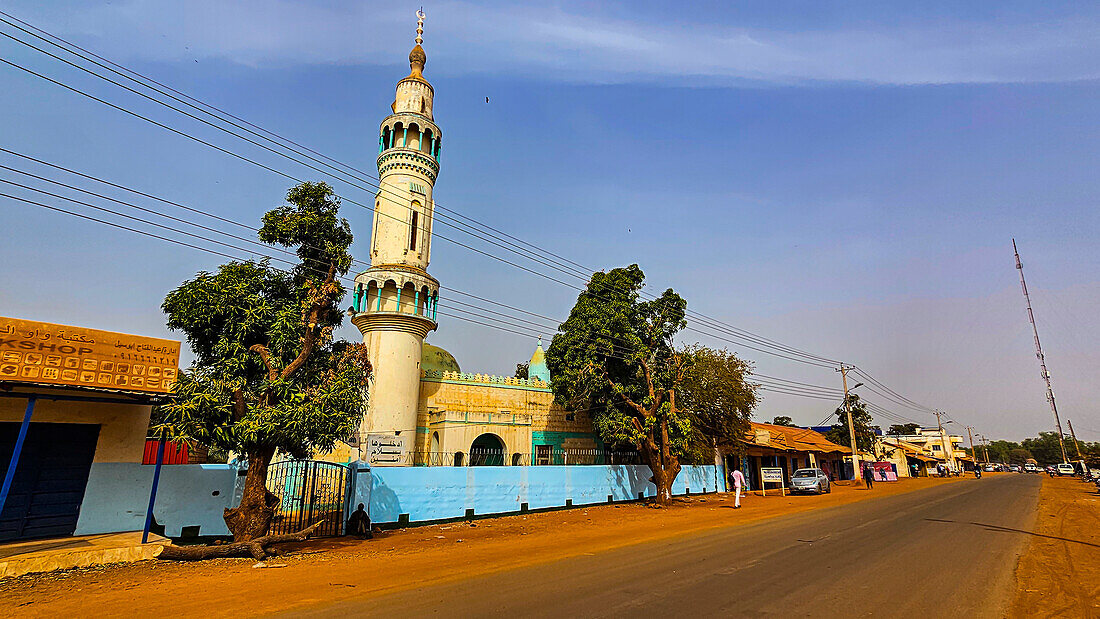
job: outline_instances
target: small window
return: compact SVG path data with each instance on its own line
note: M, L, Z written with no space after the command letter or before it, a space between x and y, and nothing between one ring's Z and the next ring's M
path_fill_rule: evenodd
M409 249L414 251L416 248L417 235L418 221L418 212L414 210L412 213L411 222Z
M575 413L567 413L565 416L565 420L568 421L575 421Z

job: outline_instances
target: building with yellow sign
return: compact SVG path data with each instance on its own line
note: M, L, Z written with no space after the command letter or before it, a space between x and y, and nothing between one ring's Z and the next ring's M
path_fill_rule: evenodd
M102 509L144 512L144 505L120 505L116 496L92 496L111 463L141 463L153 404L165 397L178 374L180 342L42 322L0 317L0 466L5 478L0 491L0 541L62 536L102 530L101 520L93 513Z

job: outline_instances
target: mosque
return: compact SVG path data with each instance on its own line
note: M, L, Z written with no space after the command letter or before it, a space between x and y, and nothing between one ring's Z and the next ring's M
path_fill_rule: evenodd
M377 164L381 188L376 196L369 254L371 267L355 278L350 321L361 331L374 371L361 432L324 458L339 461L364 460L375 466L431 466L561 464L570 455L601 447L587 412L569 413L554 402L541 341L530 360L528 379L465 373L452 354L423 340L437 328L436 315L440 284L427 270L430 261L434 212L433 189L440 167L442 133L433 115L434 89L423 75L426 59L423 43L423 13L419 13L416 43L409 55L411 73L397 83L392 113L382 121L379 132Z

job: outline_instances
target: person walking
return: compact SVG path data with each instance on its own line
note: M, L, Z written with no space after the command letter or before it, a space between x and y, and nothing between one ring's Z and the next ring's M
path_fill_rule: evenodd
M864 469L864 478L867 490L871 490L873 487L873 468L868 464Z
M740 500L742 489L745 484L745 479L743 474L740 470L736 469L731 473L731 479L734 487L735 495L735 502L734 509L740 508Z

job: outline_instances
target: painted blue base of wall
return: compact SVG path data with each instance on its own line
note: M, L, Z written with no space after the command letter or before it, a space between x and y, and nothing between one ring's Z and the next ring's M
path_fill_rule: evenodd
M200 526L199 535L228 535L222 511L239 503L240 491L236 487L238 476L236 467L231 465L170 465L162 468L154 514L157 523L164 526L166 537L179 537L183 527ZM84 535L139 530L143 529L154 467L137 463L96 463L92 466L74 535Z
M452 467L378 467L371 469L361 462L348 465L352 480L348 514L360 503L369 504L369 515L374 523L397 523L405 513L410 523L464 518L471 509L476 516L594 504L656 496L647 465ZM242 477L235 465L173 465L163 467L153 516L169 537L180 537L183 528L199 526L198 535L230 535L223 521L223 510L239 503ZM142 530L153 471L153 466L130 463L99 463L92 466L75 534L82 535ZM709 466L684 466L673 486L674 495L709 493L725 489L723 467Z
M393 467L357 468L349 511L359 503L369 504L369 515L374 523L395 523L406 513L409 523L463 518L471 509L474 515L498 514L540 509L606 503L610 500L623 501L656 496L656 487L648 480L651 475L649 467L642 465L596 465L590 466L416 467ZM713 465L703 466L684 466L673 485L673 494L715 492L722 481Z

